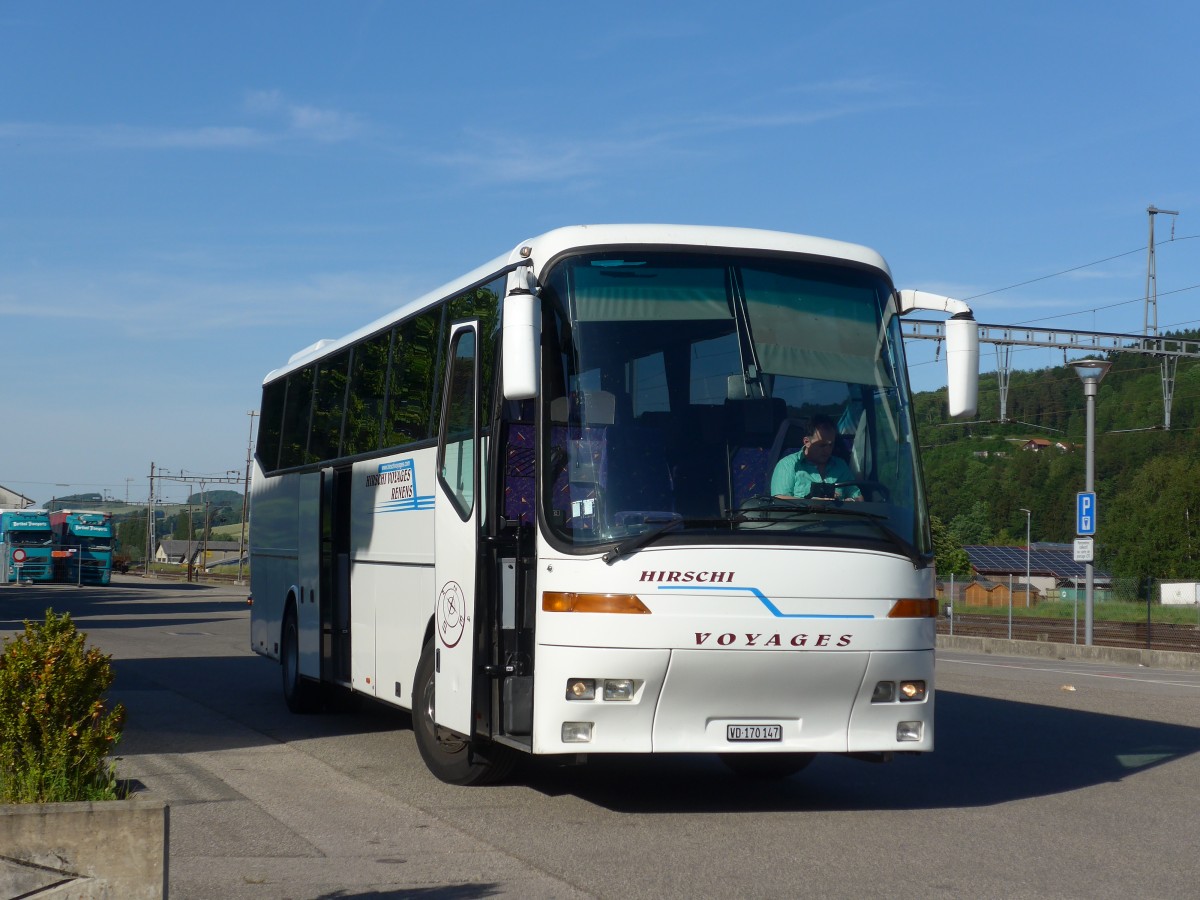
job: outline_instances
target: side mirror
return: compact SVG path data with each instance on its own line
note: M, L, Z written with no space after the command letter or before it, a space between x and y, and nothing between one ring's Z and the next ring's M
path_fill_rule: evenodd
M521 267L510 273L502 314L502 381L504 398L510 400L522 400L536 397L538 392L538 368L540 337L540 305L536 293L536 281L530 267Z
M968 312L967 318L953 317L946 322L946 350L948 373L948 389L949 413L951 417L966 417L975 415L978 408L978 388L979 344L977 324Z
M897 293L898 310L901 316L916 309L949 312L952 316L945 324L948 376L948 388L949 414L953 417L975 416L978 408L978 386L979 350L978 327L971 310L963 301L922 291L902 290Z

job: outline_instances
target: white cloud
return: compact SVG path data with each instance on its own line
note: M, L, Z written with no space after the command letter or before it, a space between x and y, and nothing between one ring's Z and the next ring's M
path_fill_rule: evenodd
M192 337L215 334L231 328L256 327L278 323L282 314L290 326L326 322L352 310L349 320L359 325L396 308L419 293L415 286L401 277L386 274L322 273L291 280L206 280L162 273L132 272L106 274L86 273L40 273L20 279L8 278L0 298L0 316L15 319L104 323L131 337L178 337L182 329Z
M244 107L249 114L277 120L284 126L288 135L329 143L353 139L362 133L363 125L357 116L338 110L291 102L280 90L253 90L245 96Z
M885 86L868 79L807 85L804 92L823 96L826 106L811 101L799 106L793 98L768 107L760 102L758 111L741 109L698 116L664 117L611 124L575 139L563 139L559 134L540 136L527 132L465 131L455 149L427 156L427 164L459 169L474 181L486 183L556 183L613 170L613 166L669 165L671 158L726 152L701 140L747 132L805 128L829 121L915 105L913 100L882 96Z
M277 90L251 91L243 101L243 113L266 120L265 126L229 124L181 126L132 125L121 123L78 125L16 121L0 122L0 143L87 151L108 149L161 151L166 150L219 150L263 148L296 141L314 141L322 143L345 142L359 137L365 130L358 116L337 110L290 102Z

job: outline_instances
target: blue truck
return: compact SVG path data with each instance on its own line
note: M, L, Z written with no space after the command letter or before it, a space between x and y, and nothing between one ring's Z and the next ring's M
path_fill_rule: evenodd
M49 513L43 509L9 509L0 511L0 583L33 582L48 582L54 579L53 560L53 536Z
M54 539L55 580L68 583L106 585L110 583L113 563L113 531L110 514L106 512L60 510L51 513L49 517Z

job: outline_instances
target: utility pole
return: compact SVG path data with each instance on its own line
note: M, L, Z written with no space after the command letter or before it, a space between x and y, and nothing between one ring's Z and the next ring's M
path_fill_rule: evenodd
M145 575L149 575L154 547L154 477L155 465L152 461L150 468L149 489L147 504L147 549L145 561Z
M1155 247L1155 217L1159 214L1174 216L1179 216L1179 211L1162 210L1150 205L1147 209L1149 220L1148 258L1145 305L1144 310L1144 335L1148 337L1158 337L1157 306L1156 264ZM1173 237L1173 222L1172 224L1172 239Z
M1144 335L1148 338L1158 338L1156 261L1155 248L1155 219L1158 214L1178 216L1178 211L1160 210L1151 204L1147 209L1149 220L1149 231L1146 293L1144 311ZM1161 356L1160 363L1164 410L1164 429L1169 430L1171 426L1171 411L1178 360L1178 356ZM1172 239L1175 221L1172 220Z
M207 539L208 521L206 499L206 485L214 483L227 484L239 484L243 478L239 470L228 470L222 475L203 475L189 474L182 470L173 474L162 470L158 476L160 480L166 480L188 485L189 493L187 500L189 529L189 544L187 566L187 577L191 582L193 567L191 560L194 540L192 531L193 523L191 510L195 484L200 483L200 503L205 516L205 531L202 537L202 544L206 562L208 543ZM201 574L205 571L202 564Z
M239 544L239 560L237 584L243 584L244 563L246 554L246 539L248 508L248 498L250 483L254 428L254 420L258 413L253 410L246 412L250 419L250 430L247 447L243 501L241 520L241 528Z

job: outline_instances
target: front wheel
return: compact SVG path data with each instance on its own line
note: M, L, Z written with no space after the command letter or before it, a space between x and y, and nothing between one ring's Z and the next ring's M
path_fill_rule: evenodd
M774 780L788 777L802 770L811 763L816 754L810 753L736 753L720 754L721 761L732 771L742 777L765 780Z
M513 751L495 744L484 744L464 738L437 725L435 719L435 699L434 644L431 640L425 644L415 672L413 698L412 723L417 747L427 767L438 779L451 784L466 786L493 783L502 779L510 772L515 762Z
M282 631L281 652L282 686L285 702L290 712L299 714L313 712L318 708L320 699L317 685L302 676L299 669L298 625L295 612L290 610L286 615Z

